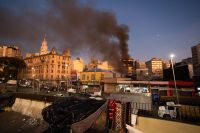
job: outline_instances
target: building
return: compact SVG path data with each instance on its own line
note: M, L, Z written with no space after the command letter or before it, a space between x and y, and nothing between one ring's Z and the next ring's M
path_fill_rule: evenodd
M165 60L167 61L163 61L163 69L165 69L169 68L171 64L170 60Z
M78 72L82 72L84 68L84 60L83 59L78 57L78 59L77 57L74 61L73 59L73 65L72 69Z
M186 64L192 64L193 62L191 57L184 59L181 61Z
M150 80L148 72L148 69L146 68L144 69L136 69L136 80L144 81L145 80Z
M40 49L40 53L39 55L36 53L29 54L24 60L27 65L27 69L23 70L21 75L20 78L33 79L38 79L44 81L56 81L57 83L60 81L64 81L62 80L68 81L70 80L70 76L71 72L72 64L70 53L70 50L63 50L65 51L61 54L59 54L56 50L56 48L52 48L52 49L49 53L48 48L48 47L46 39L44 38Z
M195 46L191 47L192 55L193 68L194 76L193 78L195 83L195 86L200 96L200 43Z
M95 68L95 67L100 69L107 70L111 70L112 72L113 68L108 62L109 61L101 61L97 59L91 58L90 61L86 66L86 67L87 70L91 70Z
M49 53L48 49L47 40L46 42L46 37L44 37L44 39L41 45L40 51L40 55L48 54Z
M172 81L136 81L129 78L106 78L103 80L104 86L104 93L126 92L133 93L146 93L146 94L150 93L154 94L156 93L160 95L161 96L176 96L176 90L174 87L174 82ZM176 82L178 94L179 96L194 97L195 95L195 91L193 82L189 81L178 81Z
M194 46L191 48L192 52L193 65L194 71L194 76L198 76L199 78L200 74L200 44L199 44L195 46Z
M154 79L154 78L157 79L162 79L163 75L163 60L156 58L152 58L152 59L146 62L146 65L149 71L148 73L151 78Z
M174 66L174 68L175 76L176 80L185 81L191 81L193 77L193 69L192 64L188 64L184 62L178 62L180 63L176 63ZM166 81L174 80L173 78L173 74L171 66L170 68L164 69L163 72L163 79Z
M81 72L80 80L82 83L83 84L92 84L90 85L95 84L93 85L98 84L102 81L100 80L103 80L105 78L109 78L119 76L119 75L113 72L114 71L100 69L98 68L93 68L92 70L88 70Z
M0 46L0 57L11 57L22 58L22 56L21 52L17 46Z
M147 67L146 68L146 63L143 61L137 61L139 60L135 61L135 69L146 69Z
M134 59L133 58L130 58L126 59L122 59L123 66L122 70L123 68L122 73L125 74L126 77L131 77L132 79L134 72L134 68L133 63Z
M103 78L109 78L118 77L122 76L118 73L112 72L114 71L100 69L98 68L93 68L92 70L88 70L81 72L80 77L80 81L83 89L84 88L92 88L96 86L99 86L97 87L102 88L103 86L103 82L101 82L105 79Z
M71 78L73 81L78 81L76 80L80 79L80 71L81 73L84 69L84 60L83 59L78 57L78 59L77 57L74 61L73 59L72 65Z

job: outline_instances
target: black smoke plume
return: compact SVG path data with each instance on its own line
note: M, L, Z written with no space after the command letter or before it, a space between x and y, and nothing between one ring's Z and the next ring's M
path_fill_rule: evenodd
M109 61L114 67L117 71L121 71L121 58L129 58L127 40L128 42L128 34L129 30L126 25L119 25L114 14L111 12L98 10L88 4L80 4L80 2L76 0L49 0L51 1L46 1L45 10L37 10L37 8L31 8L31 3L26 5L26 8L21 8L21 12L15 13L11 8L0 6L0 39L6 39L17 40L21 42L21 47L22 51L30 51L33 49L39 48L37 40L45 33L47 34L47 39L49 44L52 43L52 44L56 43L56 48L61 49L67 48L71 49L72 53L79 53L83 50L90 51L87 53L92 53L97 58L101 58Z

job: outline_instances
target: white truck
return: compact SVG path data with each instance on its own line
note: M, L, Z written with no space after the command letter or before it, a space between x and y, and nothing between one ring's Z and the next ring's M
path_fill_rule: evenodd
M166 102L166 106L159 106L158 112L158 116L162 118L169 119L177 118L177 114L178 110L181 106L182 105L174 104L174 102Z

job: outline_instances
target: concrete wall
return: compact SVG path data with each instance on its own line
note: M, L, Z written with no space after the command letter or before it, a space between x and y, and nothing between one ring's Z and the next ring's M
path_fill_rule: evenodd
M200 131L200 126L176 122L163 120L150 118L142 117L138 117L137 122L137 126L136 124L135 128L143 132L144 133L199 133Z

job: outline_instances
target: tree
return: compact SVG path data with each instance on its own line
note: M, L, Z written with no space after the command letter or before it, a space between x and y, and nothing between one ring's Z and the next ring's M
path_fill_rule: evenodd
M20 70L26 67L26 64L23 59L12 57L0 57L0 67L1 69L0 74L0 78L5 78L5 80L12 79L17 79L17 76Z

